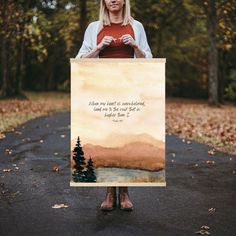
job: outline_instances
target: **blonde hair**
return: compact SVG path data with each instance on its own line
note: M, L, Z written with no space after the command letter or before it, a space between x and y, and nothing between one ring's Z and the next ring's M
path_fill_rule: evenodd
M106 7L105 2L106 1L102 0L100 2L100 8L99 19L103 24L104 25L111 25L110 19L109 17L109 13ZM132 16L131 18L130 5L130 1L128 0L124 0L125 3L123 7L123 21L122 25L132 24L133 20Z

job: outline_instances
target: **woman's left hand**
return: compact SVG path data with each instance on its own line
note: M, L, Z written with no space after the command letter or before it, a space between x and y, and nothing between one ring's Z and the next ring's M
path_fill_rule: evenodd
M124 34L126 35L122 35L121 38L120 38L122 42L126 45L128 45L134 48L137 48L137 45L135 41L131 35L129 34Z

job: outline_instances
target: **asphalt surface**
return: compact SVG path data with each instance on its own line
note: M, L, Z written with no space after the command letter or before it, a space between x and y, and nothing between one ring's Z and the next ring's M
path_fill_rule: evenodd
M105 194L105 188L89 187L69 187L70 176L69 163L69 156L70 118L68 113L59 113L54 115L33 120L7 134L5 139L0 140L0 236L17 235L45 235L55 236L66 235L99 235L104 236L108 235L117 236L142 235L149 236L183 236L195 235L203 225L211 228L206 231L215 236L230 236L236 235L236 184L235 180L236 174L236 156L231 156L227 154L218 152L214 155L209 155L208 151L211 147L193 142L188 143L174 136L167 136L166 162L167 166L167 187L135 187L129 188L131 197L135 208L133 212L124 212L118 209L108 213L100 212L99 206ZM53 209L52 206L59 203L67 204L68 208ZM59 171L52 171L55 166L59 166ZM209 160L216 163L207 164Z

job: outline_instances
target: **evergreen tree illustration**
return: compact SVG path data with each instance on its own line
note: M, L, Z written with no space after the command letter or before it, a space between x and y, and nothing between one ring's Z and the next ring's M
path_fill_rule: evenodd
M85 174L86 172L84 168L85 166L85 160L84 153L81 146L80 141L79 135L77 141L77 142L75 147L73 151L73 158L75 162L75 170L72 176L73 176L73 180L76 182L85 182L86 180L86 176Z
M96 182L96 176L94 172L94 168L92 158L90 157L86 166L87 169L86 174L86 182Z

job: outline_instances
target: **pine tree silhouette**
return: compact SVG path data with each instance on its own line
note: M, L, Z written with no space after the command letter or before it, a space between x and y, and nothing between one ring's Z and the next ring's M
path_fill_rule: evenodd
M73 176L73 180L76 182L85 182L86 180L86 172L84 166L85 168L85 160L84 153L81 146L80 141L79 135L77 141L77 142L75 147L73 151L73 158L75 162L75 167L74 165L75 170L72 176Z
M96 177L94 172L94 168L92 158L90 157L88 162L86 166L87 169L86 174L86 182L96 182Z

